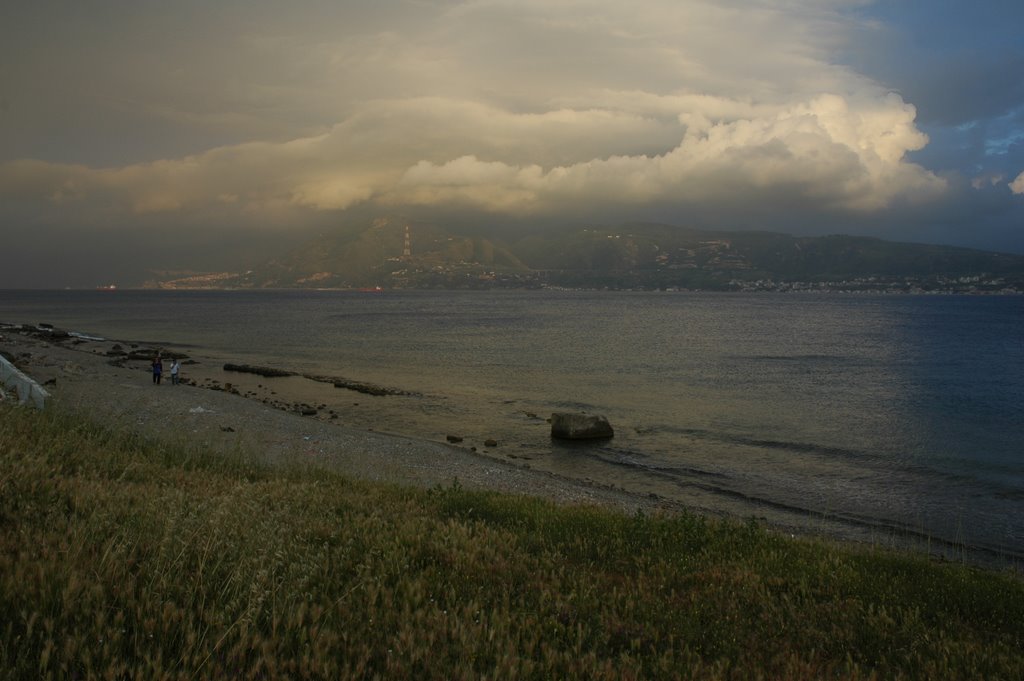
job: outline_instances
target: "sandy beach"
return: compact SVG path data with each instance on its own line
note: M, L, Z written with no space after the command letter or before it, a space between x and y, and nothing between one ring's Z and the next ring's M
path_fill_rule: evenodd
M463 487L533 495L568 504L596 504L621 508L626 512L681 509L677 502L628 493L611 487L531 469L528 462L483 454L475 443L444 444L348 425L332 410L318 409L318 390L337 390L333 385L298 377L268 378L249 373L224 373L222 364L168 347L162 347L164 374L160 385L153 384L149 359L158 349L115 341L50 335L45 331L0 327L0 353L51 394L49 406L74 411L111 426L128 428L148 437L200 444L219 452L246 451L272 464L297 462L335 471L356 478L430 487L451 485L456 479ZM170 383L170 356L183 355L180 385ZM359 393L353 393L355 404L361 403ZM10 390L5 399L17 399Z

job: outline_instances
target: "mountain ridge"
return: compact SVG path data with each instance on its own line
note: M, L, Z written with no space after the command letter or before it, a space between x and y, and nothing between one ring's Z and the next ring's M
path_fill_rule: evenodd
M390 217L344 226L305 242L289 252L257 264L244 273L215 273L149 282L159 288L447 288L548 287L634 289L779 290L795 287L873 289L900 287L917 290L1024 291L1024 256L959 247L901 242L847 235L796 236L780 232L707 230L656 223L635 222L614 226L598 225L533 232L507 241L480 228L457 230L434 223Z

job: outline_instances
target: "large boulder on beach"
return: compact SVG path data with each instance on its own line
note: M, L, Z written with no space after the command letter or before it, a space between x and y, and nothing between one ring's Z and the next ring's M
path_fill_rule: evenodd
M551 437L557 439L580 440L610 438L614 436L614 431L606 417L599 415L593 415L582 413L572 413L556 412L551 415Z

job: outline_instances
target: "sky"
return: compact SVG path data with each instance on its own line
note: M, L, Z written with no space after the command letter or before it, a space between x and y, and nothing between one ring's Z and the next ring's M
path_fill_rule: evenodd
M143 280L154 271L243 268L339 225L394 215L458 226L502 226L505 232L645 220L712 229L759 229L811 235L841 233L1024 253L1024 4L1017 0L464 0L288 1L33 0L0 8L0 287L86 286Z

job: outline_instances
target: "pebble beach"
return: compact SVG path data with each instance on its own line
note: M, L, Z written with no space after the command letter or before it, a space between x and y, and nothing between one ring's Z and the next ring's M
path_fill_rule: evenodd
M337 389L331 384L299 377L268 378L246 373L232 373L227 383L222 364L168 348L135 347L115 340L63 335L58 331L10 324L0 328L0 353L31 379L43 386L50 396L46 408L68 409L115 428L126 428L146 437L196 444L222 452L243 452L269 464L297 464L321 467L353 478L429 487L457 483L466 488L534 495L565 504L592 504L619 508L627 512L681 509L679 504L530 468L528 463L481 452L476 445L436 442L347 425L336 414L318 409L317 391ZM164 375L159 385L153 383L149 358L158 351L163 354ZM181 382L174 386L169 377L170 357L182 356ZM18 395L8 388L3 398L16 401ZM353 399L374 399L353 392Z

